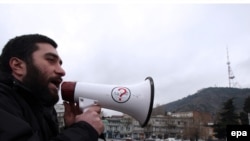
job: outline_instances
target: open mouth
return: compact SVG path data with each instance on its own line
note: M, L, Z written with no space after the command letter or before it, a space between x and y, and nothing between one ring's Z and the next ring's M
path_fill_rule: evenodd
M60 78L56 79L53 79L49 82L52 83L58 90L60 85L61 84L62 80L61 78Z

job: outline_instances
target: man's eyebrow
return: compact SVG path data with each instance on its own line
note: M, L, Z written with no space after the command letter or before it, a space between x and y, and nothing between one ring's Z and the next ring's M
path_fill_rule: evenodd
M59 60L59 62L62 66L62 62L63 63L61 59L58 55L54 53L49 52L44 55L47 57L51 56Z

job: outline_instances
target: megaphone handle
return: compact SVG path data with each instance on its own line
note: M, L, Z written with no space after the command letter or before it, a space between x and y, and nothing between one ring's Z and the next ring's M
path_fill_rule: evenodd
M97 103L97 101L92 99L85 98L81 97L79 97L79 108L84 112L88 110L88 106L89 107L93 105L96 105Z
M88 106L89 107L98 103L96 102L98 101L91 99L81 97L79 97L79 108L84 112L88 110ZM101 139L105 141L106 141L106 139L104 135L104 133L103 133L98 137Z

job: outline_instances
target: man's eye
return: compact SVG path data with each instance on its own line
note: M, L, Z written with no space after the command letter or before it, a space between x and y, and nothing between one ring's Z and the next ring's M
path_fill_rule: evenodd
M55 62L56 60L56 59L52 57L48 57L47 60L50 62Z

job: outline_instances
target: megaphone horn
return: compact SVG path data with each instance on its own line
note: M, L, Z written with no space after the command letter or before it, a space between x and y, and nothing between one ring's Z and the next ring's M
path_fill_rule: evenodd
M82 109L89 106L93 104L97 104L104 108L122 112L131 116L135 118L139 123L142 127L146 126L150 118L152 112L154 97L154 83L152 77L148 77L142 82L137 84L131 85L123 85L125 86L117 85L113 85L99 84L80 82L74 82L66 81L62 83L61 87L61 91L62 99L66 101L73 102L79 102L79 107Z

